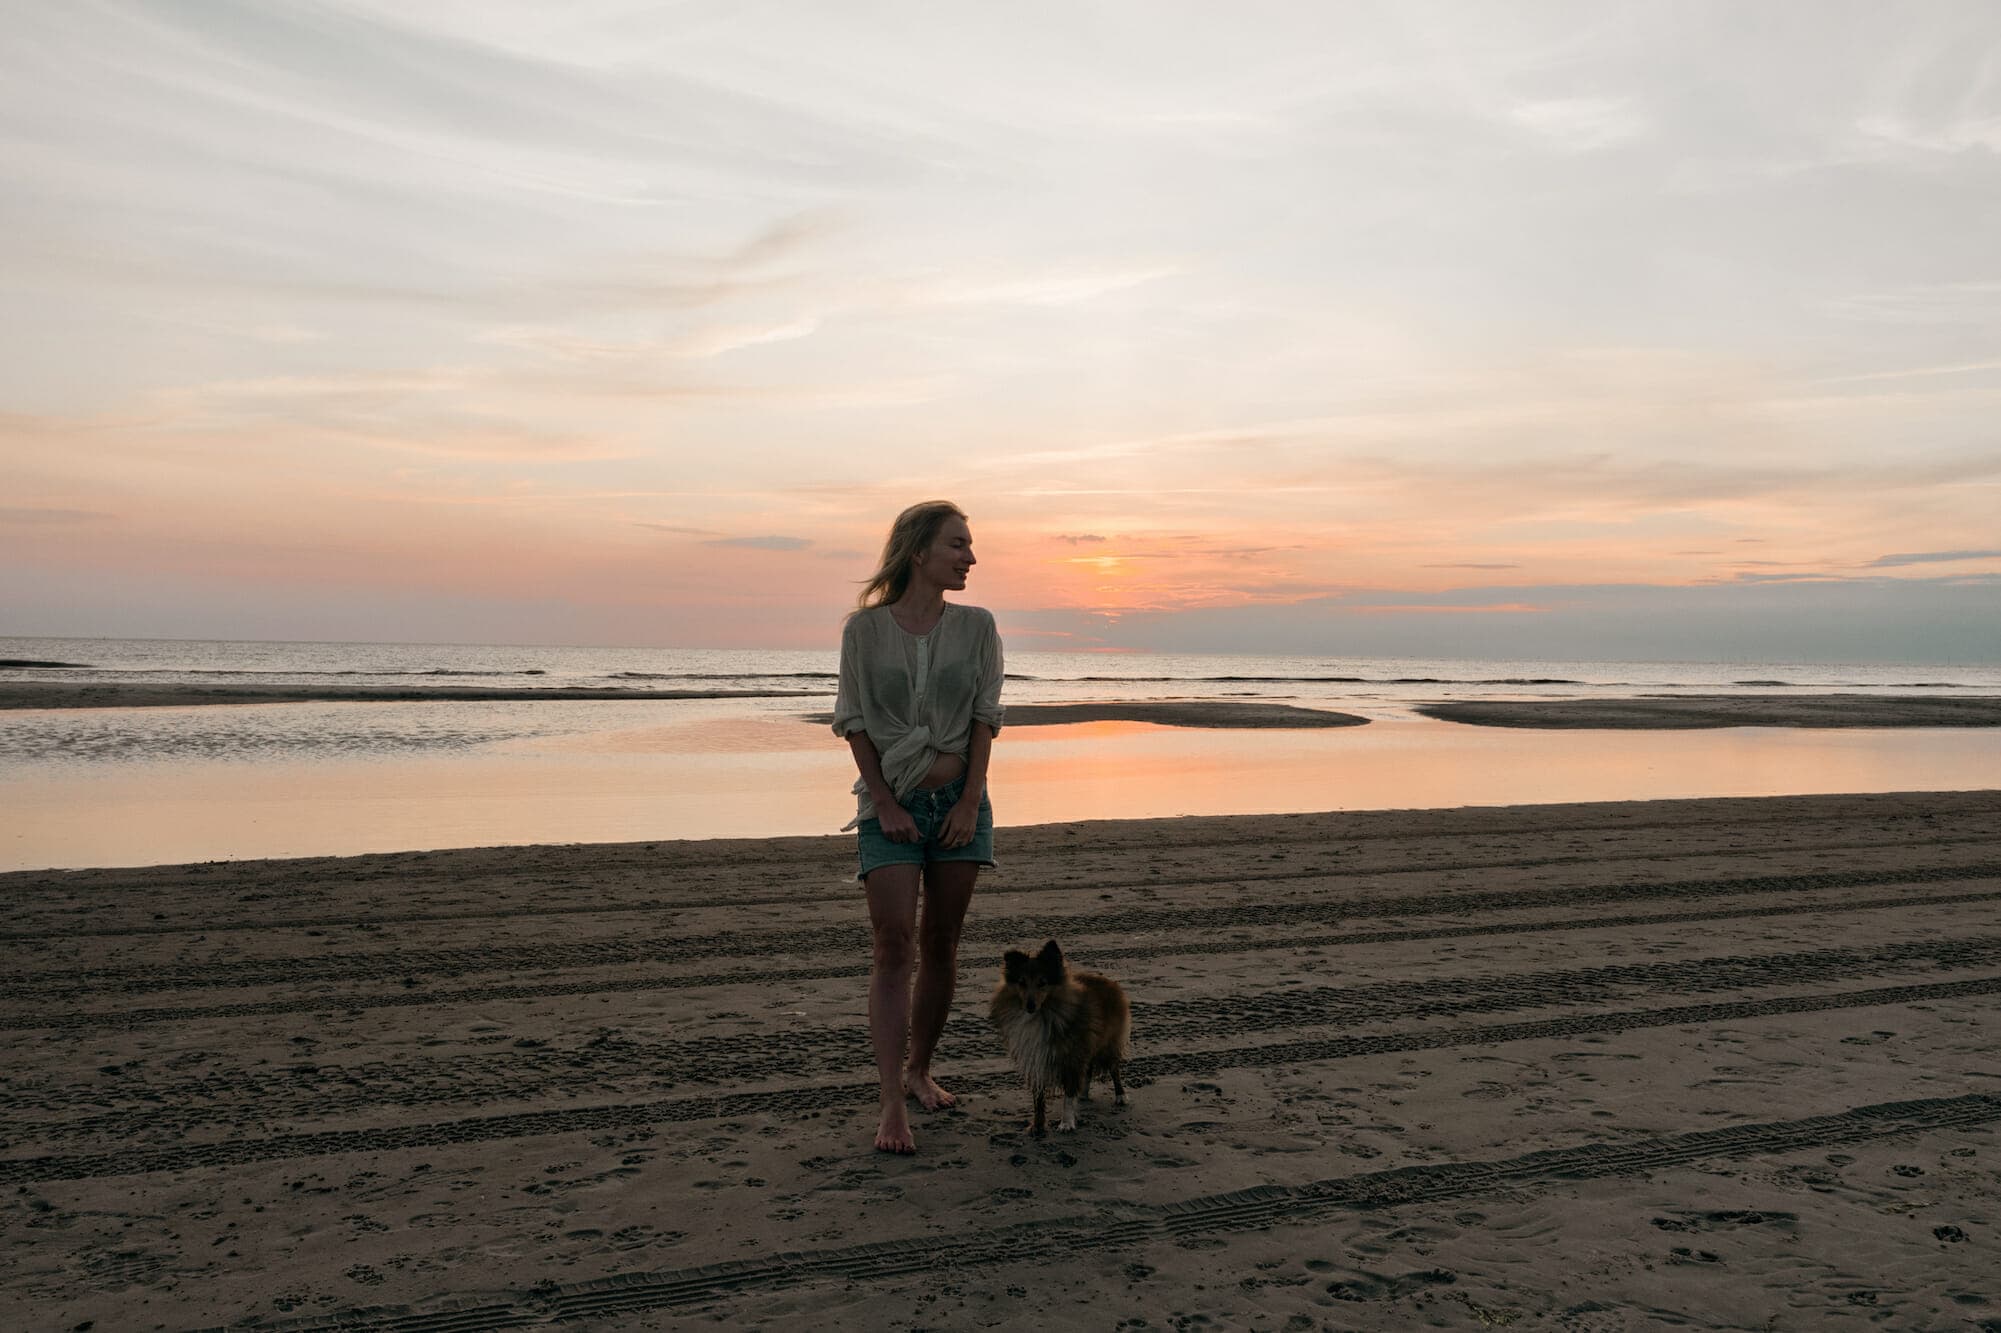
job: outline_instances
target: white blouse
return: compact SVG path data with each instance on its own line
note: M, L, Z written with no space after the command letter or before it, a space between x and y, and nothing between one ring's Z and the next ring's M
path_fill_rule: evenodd
M883 777L900 801L914 791L939 754L969 755L972 723L979 722L999 731L1003 716L1000 695L1004 674L1002 646L993 617L983 608L946 603L939 621L926 635L913 635L897 624L887 605L858 611L849 617L844 628L833 730L841 738L865 730L880 755ZM853 789L858 798L858 814L849 827L876 814L865 781L858 778Z

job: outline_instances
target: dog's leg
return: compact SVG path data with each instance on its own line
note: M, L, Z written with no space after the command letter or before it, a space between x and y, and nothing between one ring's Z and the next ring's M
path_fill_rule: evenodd
M1064 1131L1076 1131L1076 1113L1081 1080L1075 1077L1066 1078L1063 1093L1062 1116L1057 1129Z
M1120 1066L1115 1062L1110 1069L1110 1074L1115 1093L1115 1105L1121 1106L1125 1105L1126 1100L1120 1077Z
M1046 1090L1036 1089L1033 1095L1033 1120L1029 1132L1036 1137L1042 1137L1046 1134L1045 1121Z

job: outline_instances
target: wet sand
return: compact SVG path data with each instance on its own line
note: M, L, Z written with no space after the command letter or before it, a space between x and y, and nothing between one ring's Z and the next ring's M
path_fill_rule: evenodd
M1976 1327L2001 1317L2001 1019L2001 792L1963 792L1105 822L1003 830L1005 863L975 899L939 1072L964 1098L957 1112L916 1115L917 1158L876 1156L863 1004L865 938L843 838L553 846L0 876L10 911L0 949L0 1019L9 1030L1 1163L0 1327L260 1326L681 1328L695 1323L797 1328L1091 1326L1723 1328ZM1088 1104L1076 1134L1025 1135L1026 1100L978 1017L1001 951L1049 937L1126 984L1136 1011L1130 1105Z
M1847 694L1814 695L1687 695L1591 700L1455 701L1417 706L1416 712L1436 719L1494 727L1586 729L1695 729L1751 726L1829 728L1924 727L2001 727L2001 697L1903 696Z

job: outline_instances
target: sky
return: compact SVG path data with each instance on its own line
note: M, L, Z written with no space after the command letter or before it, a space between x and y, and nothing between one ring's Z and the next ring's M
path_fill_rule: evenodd
M344 0L0 1L0 634L805 647L829 643L904 504L950 497L970 513L979 562L964 598L993 608L1011 648L1489 657L2001 662L2001 6L1990 3L1301 3L819 4Z

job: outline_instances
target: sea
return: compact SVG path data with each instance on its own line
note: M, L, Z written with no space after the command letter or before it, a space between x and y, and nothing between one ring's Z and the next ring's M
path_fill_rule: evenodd
M520 698L0 710L0 869L39 869L540 842L625 841L834 833L852 812L852 761L822 720L836 685L835 651L27 638L0 638L0 682L397 687L490 686ZM1207 654L1085 654L1010 652L1004 703L1213 699L1278 702L1363 715L1370 726L1314 731L1223 731L1116 722L1004 729L994 757L993 798L1003 828L1077 819L1813 792L2001 788L2001 733L1986 729L1809 730L1746 727L1696 732L1540 732L1472 727L1422 718L1415 706L1442 700L1793 692L2001 694L2001 666L1429 659ZM593 691L589 699L536 698L555 689ZM639 691L671 691L687 698L636 699Z

